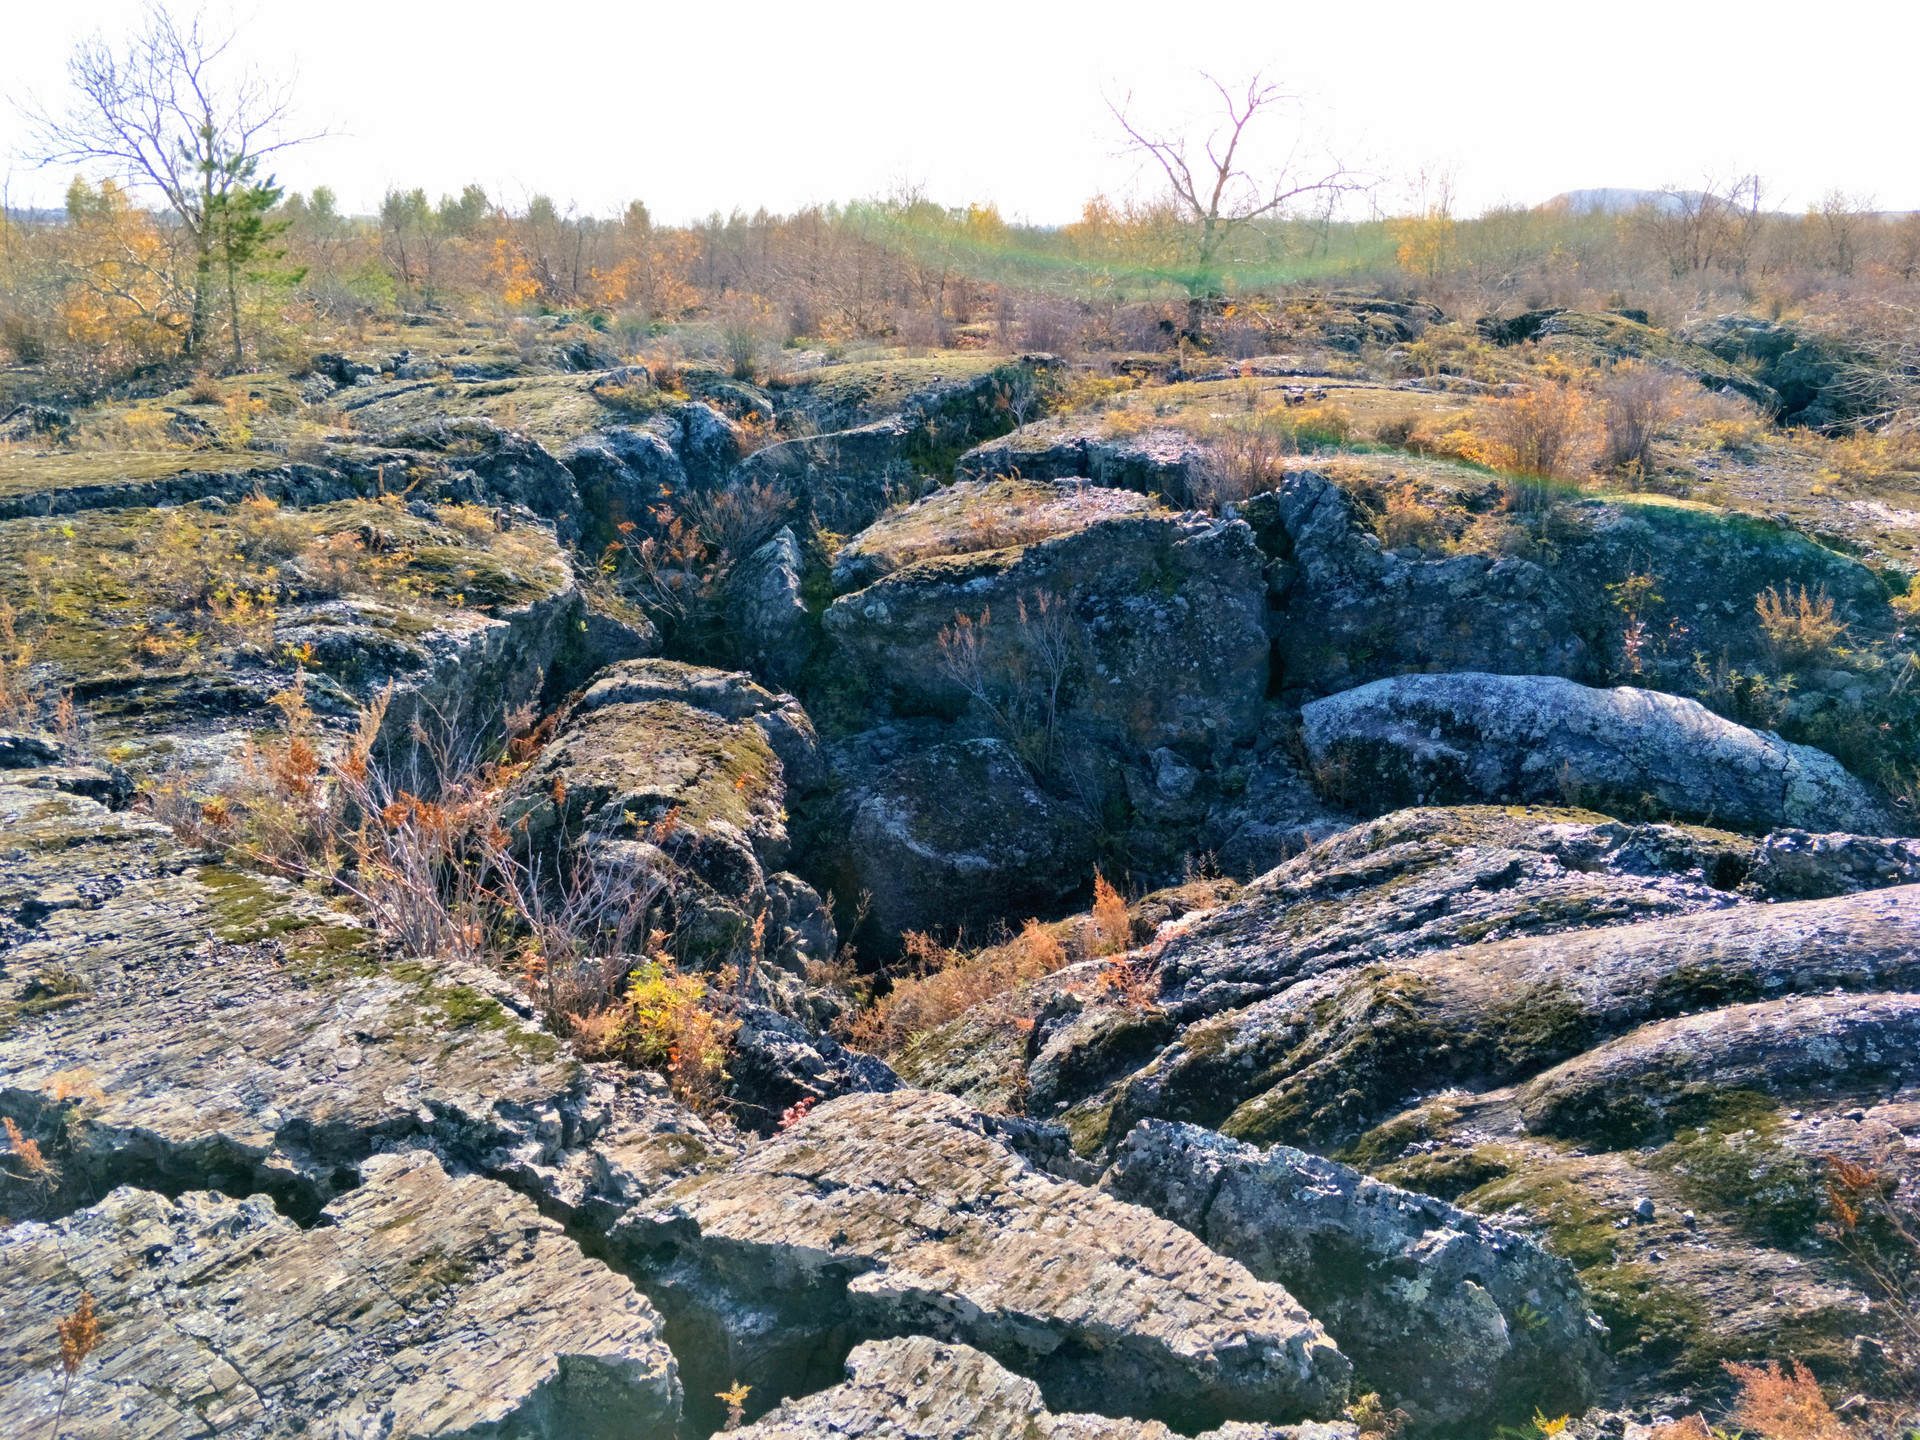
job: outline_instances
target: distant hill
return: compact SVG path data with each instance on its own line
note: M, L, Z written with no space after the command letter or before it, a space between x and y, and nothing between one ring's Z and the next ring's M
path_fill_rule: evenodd
M1604 187L1572 190L1557 195L1545 202L1548 207L1563 207L1576 213L1624 213L1650 205L1663 210L1678 209L1683 199L1698 200L1702 192L1674 192L1629 188Z

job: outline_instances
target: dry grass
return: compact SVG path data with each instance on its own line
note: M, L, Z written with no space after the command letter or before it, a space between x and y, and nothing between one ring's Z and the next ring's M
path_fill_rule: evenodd
M1758 1435L1765 1440L1847 1440L1851 1433L1845 1423L1833 1412L1808 1368L1796 1359L1786 1370L1776 1360L1761 1364L1727 1363L1725 1367L1740 1388L1728 1418L1740 1432Z
M951 949L926 935L910 931L905 938L908 963L915 973L895 981L892 990L855 1019L850 1037L857 1047L882 1055L895 1054L916 1036L939 1027L977 1005L1059 970L1070 959L1054 928L1030 918L1019 935L1002 944L969 953Z
M1835 618L1835 604L1823 585L1815 594L1803 586L1797 589L1789 583L1783 595L1770 586L1756 598L1755 608L1762 631L1781 664L1788 665L1820 659L1830 655L1849 627Z

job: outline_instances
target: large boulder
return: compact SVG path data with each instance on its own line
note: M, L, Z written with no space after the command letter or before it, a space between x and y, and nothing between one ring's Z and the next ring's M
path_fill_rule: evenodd
M1138 436L1114 436L1070 419L1039 422L969 450L954 463L956 480L973 480L1012 476L1036 482L1077 480L1163 498L1173 505L1193 505L1208 464L1207 450L1192 438L1177 430L1152 431Z
M1038 785L1020 755L1003 740L950 738L934 727L895 724L832 745L828 759L835 786L816 821L809 849L814 879L844 900L864 894L871 896L870 918L883 948L892 948L903 931L964 929L979 937L997 921L1013 922L1055 909L1091 883L1095 851L1089 824Z
M885 420L846 431L779 441L747 456L734 473L735 484L770 487L793 498L802 519L836 534L852 534L867 528L893 504L917 495L922 488L913 429L898 420Z
M296 1433L347 1435L509 1434L669 1440L680 1420L681 1388L659 1315L626 1279L586 1256L528 1201L490 1179L449 1175L430 1152L416 1151L369 1158L364 1185L330 1203L316 1228L302 1229L266 1201L189 1191L174 1198L126 1187L55 1223L24 1223L0 1235L0 1272L8 1277L8 1328L0 1350L0 1429L17 1436L59 1431L73 1437ZM67 1385L57 1330L85 1291L102 1328L101 1347Z
M1292 1297L1148 1212L1039 1172L993 1133L993 1124L949 1097L906 1091L831 1100L733 1164L682 1182L613 1224L605 1239L685 1334L728 1335L727 1352L697 1363L691 1347L681 1353L690 1388L704 1381L695 1363L726 1370L767 1398L807 1391L832 1378L836 1343L930 1333L974 1347L1037 1383L1051 1408L1158 1419L1187 1431L1227 1419L1284 1420L1335 1415L1347 1398L1348 1362Z
M582 862L650 872L670 900L673 941L684 958L706 965L735 961L753 968L755 935L765 947L766 877L787 863L786 770L770 733L795 753L811 750L811 727L791 697L765 692L746 676L648 659L614 666L589 688L508 797L503 820L526 858L557 878Z
M1523 1238L1441 1201L1386 1185L1344 1165L1280 1145L1264 1152L1192 1126L1143 1121L1120 1144L1100 1188L1178 1223L1262 1278L1285 1284L1327 1325L1356 1366L1356 1383L1406 1411L1422 1430L1485 1429L1524 1418L1534 1406L1557 1412L1579 1411L1595 1399L1606 1372L1600 1330L1569 1264Z
M1402 675L1313 702L1302 711L1303 737L1324 788L1352 808L1380 812L1411 804L1483 801L1583 803L1600 808L1635 809L1749 830L1783 827L1882 833L1893 823L1871 793L1828 754L1733 724L1690 699L1626 687L1600 691L1556 677L1467 674Z
M740 562L728 576L726 601L731 643L746 666L778 686L792 685L798 679L815 645L817 625L807 606L804 591L805 559L791 527L783 527L770 539Z
M1115 1419L1095 1414L1051 1414L1038 1386L1014 1374L977 1349L924 1337L864 1342L847 1357L845 1380L832 1388L787 1401L738 1433L742 1440L819 1440L856 1434L866 1440L1174 1440L1175 1433L1160 1422ZM1195 1440L1359 1440L1352 1423L1307 1422L1293 1427L1231 1422L1219 1429L1204 1432Z
M1134 756L1168 746L1201 754L1256 733L1266 691L1268 648L1263 560L1247 525L1186 514L1108 520L1026 546L912 563L831 604L822 621L841 663L899 712L963 714L975 690L1005 716L1036 686L1052 711L1054 741L1092 762L1098 750ZM967 634L941 644L963 617Z

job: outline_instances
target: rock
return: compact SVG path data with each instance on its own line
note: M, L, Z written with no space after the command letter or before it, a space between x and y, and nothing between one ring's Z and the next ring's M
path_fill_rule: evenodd
M29 732L11 731L0 731L0 770L13 771L43 767L63 766L67 758L65 747L51 736Z
M1307 975L1499 938L1602 927L1736 905L1754 867L1758 842L1728 833L1667 825L1629 824L1580 810L1463 808L1407 810L1349 828L1302 853L1243 889L1230 904L1169 936L1159 954L1162 1001L1188 1019L1259 1000Z
M731 642L748 667L777 685L790 686L797 680L813 650L818 631L803 594L804 557L791 527L784 527L734 568L727 581L727 609Z
M572 472L535 440L477 417L439 420L386 431L378 438L383 446L444 457L444 463L457 466L442 486L443 497L468 503L495 506L522 506L553 524L559 537L568 544L580 537L584 506Z
M1158 1421L1118 1420L1096 1414L1050 1414L1039 1388L971 1347L917 1337L862 1343L848 1356L844 1383L785 1403L737 1433L745 1440L824 1440L828 1437L858 1436L873 1440L1174 1440L1175 1433ZM1352 1424L1309 1422L1292 1427L1235 1422L1202 1433L1196 1440L1359 1440Z
M1268 646L1261 559L1246 525L1191 516L1159 516L1105 521L1027 546L913 563L830 605L821 621L843 664L900 713L962 714L970 698L938 640L964 614L972 623L982 684L995 696L1021 674L1039 674L1043 693L1052 693L1049 657L1058 654L1061 683L1055 734L1060 746L1093 759L1102 751L1139 756L1164 746L1205 752L1257 732L1266 688Z
M589 687L579 703L584 711L610 704L664 701L686 704L728 720L752 722L781 761L788 786L804 790L818 787L825 778L816 732L805 710L792 695L768 691L745 672L728 672L661 659L646 659L612 666Z
M674 1434L682 1405L679 1381L658 1314L627 1280L585 1256L527 1201L486 1178L448 1175L431 1153L413 1152L369 1158L364 1185L328 1205L323 1228L301 1229L261 1198L234 1200L193 1190L172 1199L126 1186L54 1224L25 1223L0 1234L0 1272L8 1276L8 1336L0 1352L0 1429L17 1436L51 1431L64 1387L55 1328L89 1292L103 1330L100 1348L71 1383L60 1432L73 1437L164 1437L210 1434L561 1434L594 1440Z
M595 541L601 546L623 538L618 526L629 522L645 533L656 529L652 511L682 496L691 488L688 474L672 444L654 430L638 427L610 426L574 442L560 453L560 458L576 479L584 510L596 521Z
M679 414L681 431L678 453L690 479L695 486L711 489L723 483L743 455L743 437L740 428L709 404L697 401L681 406Z
M1263 1152L1191 1126L1144 1121L1124 1138L1100 1184L1104 1191L1149 1208L1202 1238L1212 1250L1243 1262L1258 1277L1286 1285L1328 1328L1355 1365L1355 1387L1379 1391L1388 1406L1404 1408L1421 1429L1485 1429L1523 1417L1536 1405L1558 1413L1583 1408L1595 1398L1606 1375L1601 1333L1570 1266L1533 1243L1441 1201L1382 1184L1349 1167L1280 1145Z
M1051 1408L1150 1418L1195 1430L1227 1418L1282 1420L1334 1414L1346 1400L1348 1365L1317 1324L1278 1286L1255 1281L1242 1267L1146 1212L1042 1174L987 1134L975 1113L948 1097L908 1091L831 1100L735 1163L682 1183L614 1224L605 1239L664 1311L690 1334L729 1335L728 1354L698 1359L692 1346L681 1351L688 1387L705 1386L701 1364L755 1386L762 1397L802 1393L830 1379L838 1345L921 1332L971 1346L1037 1383Z
M925 488L916 465L914 431L900 420L885 420L851 430L776 442L744 458L733 479L739 484L768 485L794 498L801 521L838 534L855 534L873 524L892 504L913 498Z
M1149 511L1145 498L1129 492L1065 483L1002 479L958 482L881 516L834 555L832 578L836 595L859 589L907 564L934 557L985 552L1075 532L1101 520L1142 515Z
M54 406L21 403L0 419L0 442L23 443L44 437L56 443L64 441L74 422L70 411Z
M1647 1197L1640 1197L1634 1204L1634 1213L1636 1218L1644 1222L1652 1221L1656 1212L1656 1207L1653 1201Z
M1781 826L1883 833L1892 823L1869 791L1826 753L1748 730L1687 699L1631 688L1595 690L1554 676L1404 675L1313 702L1302 709L1303 739L1325 787L1352 805L1383 812L1405 804L1486 801L1583 803L1599 807L1649 808L1676 817L1759 831Z
M1533 558L1467 553L1426 560L1383 550L1360 503L1316 472L1290 473L1280 489L1237 504L1234 512L1252 526L1269 561L1269 585L1281 612L1274 620L1277 685L1305 697L1345 690L1378 678L1411 672L1483 672L1561 676L1591 685L1639 667L1663 689L1682 693L1701 686L1693 656L1699 650L1730 666L1776 672L1779 661L1755 617L1755 600L1767 587L1825 590L1853 634L1888 634L1899 628L1884 581L1867 566L1771 520L1652 501L1584 499L1560 503L1528 532ZM1652 583L1639 615L1655 640L1630 664L1619 586L1635 576Z
M1530 1131L1572 1138L1595 1137L1617 1147L1665 1138L1679 1125L1701 1124L1712 1118L1709 1102L1715 1094L1744 1089L1780 1099L1835 1091L1881 1094L1909 1067L1920 1030L1920 994L1842 994L1788 998L1726 1007L1646 1025L1546 1071L1522 1087L1515 1101Z
M728 1096L736 1122L765 1135L775 1132L784 1113L794 1106L854 1093L888 1093L901 1088L901 1081L882 1059L846 1048L827 1035L816 1033L794 1020L762 1006L742 1005L734 1011L741 1024L733 1035L728 1063Z
M1479 1090L1518 1082L1643 1024L1696 1010L1795 990L1903 991L1920 988L1920 888L1909 886L1832 899L1717 910L1589 931L1463 946L1391 962L1317 974L1252 1007L1190 1027L1172 1050L1130 1080L1114 1105L1112 1129L1149 1115L1208 1123L1251 1143L1324 1145L1360 1132L1417 1095L1464 1082Z
M807 847L820 884L841 896L871 895L871 918L885 949L905 930L962 928L983 935L995 920L1018 921L1056 907L1090 883L1095 852L1087 825L1039 787L1013 747L998 739L946 739L926 727L888 726L830 747L827 759L836 787Z
M1013 475L1032 483L1082 479L1099 486L1163 497L1171 505L1188 506L1202 503L1201 489L1208 463L1208 452L1188 435L1173 429L1126 437L1108 436L1078 420L1069 419L1036 423L966 452L954 464L956 480L989 480Z
M1211 855L1220 872L1243 881L1262 875L1320 842L1350 828L1354 818L1322 802L1286 751L1277 745L1261 753L1235 758L1235 763L1215 776L1214 797L1196 837L1194 848Z

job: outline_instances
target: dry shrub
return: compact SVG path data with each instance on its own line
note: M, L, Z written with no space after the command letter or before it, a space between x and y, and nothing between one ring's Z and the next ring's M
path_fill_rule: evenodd
M217 378L213 374L203 372L195 376L188 388L187 396L188 403L217 405L225 402L225 394Z
M1189 420L1184 427L1205 445L1205 456L1197 474L1189 477L1187 494L1167 497L1175 503L1215 511L1226 505L1278 488L1284 479L1286 457L1299 453L1294 418L1277 408L1250 414Z
M1375 530L1386 549L1435 546L1444 542L1447 537L1440 520L1439 512L1405 491L1398 491L1388 496L1384 509L1375 522Z
M1131 948L1131 920L1125 898L1096 870L1094 885L1094 901L1091 912L1096 943L1095 953L1105 955Z
M943 1025L973 1007L1058 970L1067 962L1067 954L1052 928L1030 918L1020 934L1003 944L970 953L954 950L917 931L903 937L909 964L919 973L895 981L892 990L854 1020L851 1039L856 1046L883 1055L896 1053L916 1036Z
M1797 1359L1787 1371L1775 1360L1762 1365L1726 1362L1725 1368L1741 1388L1728 1417L1741 1432L1756 1434L1766 1440L1848 1440L1850 1431L1829 1406L1811 1372Z
M1331 403L1312 406L1297 410L1292 416L1296 436L1300 442L1327 445L1347 444L1353 434L1355 423L1351 412L1344 407Z
M1603 435L1600 464L1607 470L1625 470L1632 465L1642 474L1650 473L1654 464L1652 445L1661 428L1680 416L1681 405L1676 378L1650 366L1626 362L1617 366L1599 388Z
M1493 441L1503 468L1524 476L1554 479L1573 479L1590 464L1591 444L1589 409L1586 397L1570 384L1547 383L1522 396L1490 402L1476 417L1477 423Z
M681 973L663 954L644 961L631 975L626 993L618 1005L598 1012L572 1016L570 1026L580 1050L589 1058L609 1058L665 1074L676 1097L697 1109L712 1110L721 1103L728 1076L726 1069L730 1041L740 1021L716 1013L708 1004L708 987L701 978Z
M1823 585L1813 594L1804 585L1797 590L1789 582L1783 596L1770 586L1756 598L1755 608L1762 631L1782 664L1802 663L1828 656L1849 626L1835 619L1835 604Z

